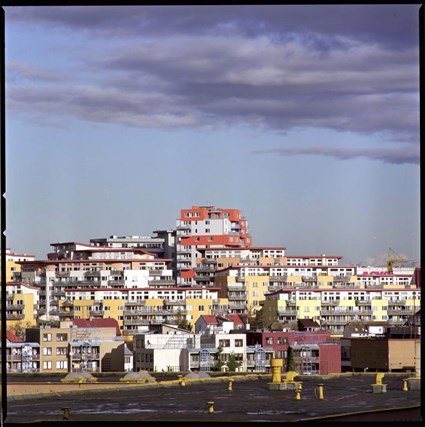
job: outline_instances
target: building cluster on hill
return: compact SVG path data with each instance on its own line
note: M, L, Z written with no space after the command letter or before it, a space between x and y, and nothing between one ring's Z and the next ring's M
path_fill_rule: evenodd
M234 366L243 371L268 371L272 357L287 358L289 349L293 350L298 370L309 373L327 373L350 369L403 370L418 369L420 328L420 268L380 268L341 264L342 255L287 255L285 247L253 247L247 221L238 209L223 209L212 206L195 206L182 210L174 230L156 230L153 237L127 236L91 239L89 244L70 242L52 243L53 251L43 260L6 249L3 255L5 262L5 299L1 318L7 321L8 336L7 345L8 371L70 372L81 368L97 371L160 370L206 370ZM376 342L380 359L373 365L372 342ZM380 329L381 333L373 333L373 327Z

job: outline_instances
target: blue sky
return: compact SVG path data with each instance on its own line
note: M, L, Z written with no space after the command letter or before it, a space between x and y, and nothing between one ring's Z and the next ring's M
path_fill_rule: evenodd
M173 229L181 209L204 204L240 209L247 218L255 246L285 246L289 255L343 255L342 263L373 263L385 258L390 247L403 257L420 260L419 42L419 4L402 5L216 6L6 7L6 243L13 251L29 253L43 259L57 240L88 243L90 239L113 235L152 235L155 229Z

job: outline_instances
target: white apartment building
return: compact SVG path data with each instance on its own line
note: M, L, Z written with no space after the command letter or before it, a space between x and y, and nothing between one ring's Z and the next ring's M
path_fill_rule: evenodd
M246 334L239 333L195 334L177 333L175 334L142 334L134 336L133 347L135 355L135 370L160 371L166 372L209 371L213 370L219 359L224 363L228 362L232 353L240 364L240 372L246 372L248 367L246 339ZM262 371L267 364L262 363Z

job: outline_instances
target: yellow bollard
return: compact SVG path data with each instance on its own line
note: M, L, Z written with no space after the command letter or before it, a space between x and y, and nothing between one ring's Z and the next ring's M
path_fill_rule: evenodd
M296 393L295 398L295 400L301 400L301 391L302 390L298 389L294 392Z
M283 359L277 359L273 358L275 359L271 359L272 379L272 383L281 383L281 376L283 363Z
M384 373L377 373L376 376L376 380L375 384L378 385L382 385L382 381L384 376Z
M302 388L302 383L300 380L297 384L298 390L300 390L301 392Z
M324 398L323 388L323 384L318 384L319 392L319 400L323 400Z
M178 375L179 381L180 386L183 387L186 385L185 382L185 377L184 379L183 375Z
M231 391L233 390L232 385L233 381L234 381L233 379L229 379L228 382L228 390Z
M403 379L403 391L408 391L407 379Z
M70 414L69 409L68 407L63 407L65 408L62 408L64 412L63 413L63 420L69 420L69 418Z
M208 407L208 411L209 413L213 413L214 411L214 407L213 409L214 402L212 401L208 401L210 402L207 402Z

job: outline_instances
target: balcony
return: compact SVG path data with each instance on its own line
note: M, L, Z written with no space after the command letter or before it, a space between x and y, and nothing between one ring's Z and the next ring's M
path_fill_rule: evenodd
M278 315L285 316L296 316L297 314L297 310L292 310L294 309L289 310L283 309L278 309L277 311Z
M371 306L372 302L369 300L357 300L355 301L356 305L361 306Z
M74 310L59 310L58 313L59 316L62 317L74 317Z
M123 287L125 285L125 281L123 280L108 280L107 283L110 286L114 287L118 286ZM100 284L99 282L99 284L98 287Z
M407 301L405 300L389 300L388 302L388 306L405 306L407 303Z
M96 317L103 317L105 312L104 310L92 310L90 313L91 316Z
M146 303L145 300L140 300L136 301L126 301L125 304L126 308L128 306L145 306Z
M131 319L127 320L125 318L123 322L124 326L144 326L152 324L155 325L160 325L164 323L164 320L152 319Z
M230 301L228 306L229 310L245 310L247 309L247 305L246 304L236 303L230 304Z
M387 312L388 315L403 316L412 316L414 315L416 311L412 309L388 309Z
M148 315L152 315L156 314L156 310L155 309L146 307L146 308L134 310L124 310L123 312L124 316L133 316Z
M349 282L351 280L351 276L333 276L333 281L336 282Z
M321 305L324 306L337 306L339 305L339 301L321 301Z
M283 282L287 280L287 274L280 276L269 276L269 282Z
M175 280L171 279L159 279L157 280L152 280L148 281L148 285L151 286L155 287L156 286L174 286L175 284Z
M85 277L100 277L101 272L99 271L86 271L84 274Z
M54 290L52 293L53 296L57 297L61 297L61 296L65 297L66 296L66 292L61 290Z
M62 272L56 272L56 277L68 277L70 276L70 272L68 271L64 271Z
M227 287L228 291L237 290L242 290L246 289L245 285L241 283L228 283Z
M24 314L14 314L6 313L6 320L21 320L25 318Z
M6 310L23 310L25 306L24 304L6 304Z
M246 301L246 300L248 293L246 292L228 292L228 299L229 301L234 300L241 300Z
M325 319L327 320L322 320L321 319L320 324L324 326L333 325L347 325L350 321L351 320L343 319Z

